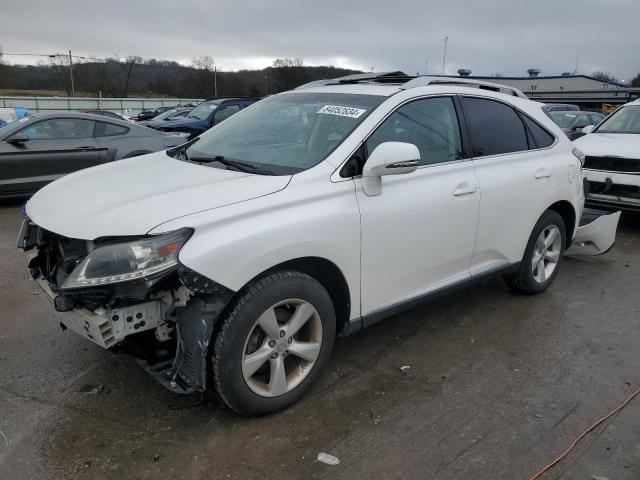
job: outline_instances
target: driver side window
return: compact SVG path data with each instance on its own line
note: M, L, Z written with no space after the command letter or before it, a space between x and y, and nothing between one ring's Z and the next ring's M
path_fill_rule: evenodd
M421 165L430 165L463 159L461 137L457 116L452 97L441 97L416 100L402 106L389 116L374 132L366 142L366 150L369 155L381 143L391 141L411 143L417 146L421 156Z
M59 118L57 119L45 120L23 129L20 133L25 135L31 140L49 140L89 138L93 136L94 122L90 120L71 118Z

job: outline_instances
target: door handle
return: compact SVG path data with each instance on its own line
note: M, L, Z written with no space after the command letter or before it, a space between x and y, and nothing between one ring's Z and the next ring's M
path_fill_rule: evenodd
M548 178L551 176L551 172L548 170L544 168L542 168L538 170L535 175L535 179L539 179Z
M472 194L476 192L478 188L474 185L469 185L465 183L459 185L455 188L453 192L453 196L462 196Z
M88 151L93 150L96 148L92 146L79 146L81 147L76 147L76 150Z

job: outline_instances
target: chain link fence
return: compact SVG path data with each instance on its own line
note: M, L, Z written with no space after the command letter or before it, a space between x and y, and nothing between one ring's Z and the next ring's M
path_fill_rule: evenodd
M196 105L204 100L202 99L180 98L103 98L77 97L34 97L12 96L0 96L0 108L24 107L30 112L44 112L49 111L99 109L112 111L126 115L135 115L144 110L152 110L158 107L165 106L185 105L189 104Z

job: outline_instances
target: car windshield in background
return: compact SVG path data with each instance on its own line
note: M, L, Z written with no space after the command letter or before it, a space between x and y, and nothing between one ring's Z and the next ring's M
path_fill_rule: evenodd
M569 127L578 114L567 113L563 112L555 112L551 111L553 112L549 112L549 115L554 122L561 128L565 128Z
M329 155L386 97L372 95L293 92L274 96L259 102L231 117L202 135L199 140L187 149L187 158L218 157L250 165L259 174L260 170L277 174L292 174L311 168Z
M163 120L175 114L178 111L175 109L170 109L172 110L168 110L160 114L153 118L153 120Z
M609 117L604 120L597 129L596 132L601 133L617 133L640 134L640 106L636 106L635 105L621 108Z
M195 118L201 120L205 119L219 106L212 103L201 103L190 111L188 115L189 118Z

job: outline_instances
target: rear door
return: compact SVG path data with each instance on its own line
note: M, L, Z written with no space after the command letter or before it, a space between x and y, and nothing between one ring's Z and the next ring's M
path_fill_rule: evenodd
M543 211L551 204L555 190L554 181L563 174L554 165L552 154L547 155L548 149L555 141L555 137L535 121L506 103L490 98L463 96L461 100L471 143L471 151L481 194L477 241L471 265L471 275L478 275L503 268L521 260L532 229Z
M0 194L32 193L52 181L70 172L98 164L101 156L100 148L93 136L94 121L80 118L63 117L39 121L15 133L24 136L29 140L19 144L11 144L4 139L0 151Z

